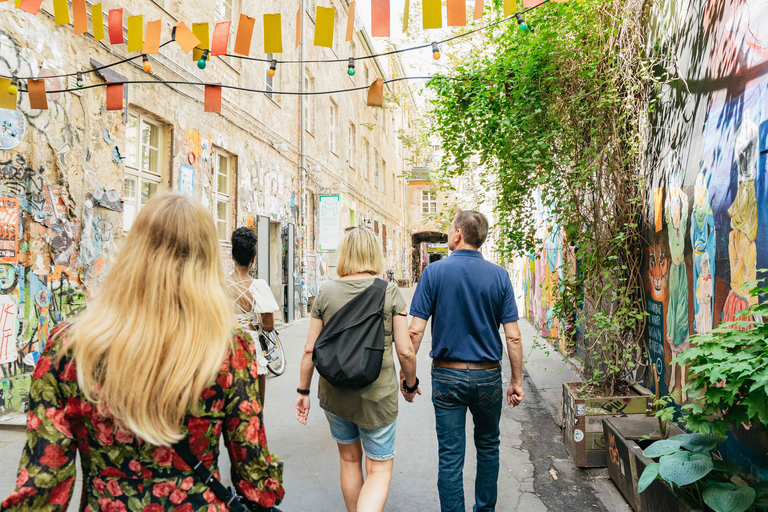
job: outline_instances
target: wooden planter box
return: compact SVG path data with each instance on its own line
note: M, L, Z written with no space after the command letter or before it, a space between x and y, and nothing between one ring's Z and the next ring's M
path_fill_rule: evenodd
M606 467L607 461L606 446L602 423L603 418L618 417L645 417L652 411L654 396L650 391L637 385L632 387L640 394L631 396L600 398L579 398L575 393L582 383L563 383L563 415L565 426L563 430L563 441L570 456L576 466L581 468L596 467Z
M702 512L698 509L694 509L676 495L668 484L658 478L641 494L637 493L639 479L647 465L654 461L642 455L642 449L636 441L656 430L659 426L655 417L645 418L607 418L603 420L604 434L607 444L607 466L612 480L635 512ZM669 435L676 435L684 433L678 428L673 426ZM660 440L660 434L656 431L649 440Z

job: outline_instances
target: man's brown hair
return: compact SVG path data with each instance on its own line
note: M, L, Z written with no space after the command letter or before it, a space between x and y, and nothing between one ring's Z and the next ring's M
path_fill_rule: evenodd
M488 222L486 217L482 214L478 212L469 210L460 210L454 221L455 228L461 230L463 240L469 245L479 249L486 240L488 232Z

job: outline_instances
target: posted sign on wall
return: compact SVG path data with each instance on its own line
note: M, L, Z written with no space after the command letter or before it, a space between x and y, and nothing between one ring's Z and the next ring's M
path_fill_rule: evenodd
M334 251L338 249L340 241L340 229L341 203L339 195L323 195L319 197L319 250L324 251Z

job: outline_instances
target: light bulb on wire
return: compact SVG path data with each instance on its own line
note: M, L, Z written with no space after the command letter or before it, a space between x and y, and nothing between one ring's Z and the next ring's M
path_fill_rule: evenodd
M276 73L277 60L276 59L272 59L270 66L267 73L269 77L274 77Z
M350 77L355 75L355 65L354 58L350 57L348 61L348 70L347 72Z
M152 65L147 55L143 55L142 57L143 63L143 70L149 74L152 70Z
M435 42L433 42L432 45L433 59L438 60L441 56L438 44Z
M204 49L201 57L197 64L198 68L202 70L206 68L209 54L209 50L208 49Z
M515 17L516 19L520 30L524 31L528 29L528 26L522 14L516 12Z
M81 72L77 72L76 77L76 85L78 88L82 88L84 86L83 77Z

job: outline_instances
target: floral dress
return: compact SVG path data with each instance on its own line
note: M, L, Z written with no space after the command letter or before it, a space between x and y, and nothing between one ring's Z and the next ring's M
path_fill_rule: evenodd
M134 511L153 512L172 510L179 512L224 511L229 510L198 477L171 447L155 446L140 440L124 429L116 427L112 419L99 414L85 398L78 384L74 362L66 355L56 362L65 344L68 326L64 325L54 330L34 371L30 392L27 440L22 455L15 491L0 504L0 511L65 511L71 498L76 474L76 451L80 452L84 485L80 510L116 512ZM200 417L187 416L182 431L187 434L191 451L218 477L219 436L223 433L232 464L232 481L253 511L278 504L283 497L282 462L269 452L258 397L256 356L252 340L240 330L233 337L233 350L223 364L215 384L203 391Z

